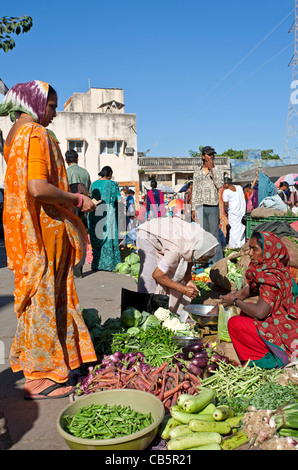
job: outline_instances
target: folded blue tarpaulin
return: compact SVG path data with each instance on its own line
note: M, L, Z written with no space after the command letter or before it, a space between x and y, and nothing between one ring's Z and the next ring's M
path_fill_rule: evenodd
M269 177L261 172L259 172L258 175L258 203L260 204L265 198L269 196L273 196L277 194L277 189L275 185L269 178Z

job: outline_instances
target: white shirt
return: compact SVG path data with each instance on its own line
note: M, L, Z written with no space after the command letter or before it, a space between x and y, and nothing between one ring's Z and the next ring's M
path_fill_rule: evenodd
M225 189L223 192L223 201L228 203L228 213L229 217L232 216L237 216L237 217L245 215L246 211L246 204L244 194L242 187L238 185L234 185L237 191L233 191L229 189Z

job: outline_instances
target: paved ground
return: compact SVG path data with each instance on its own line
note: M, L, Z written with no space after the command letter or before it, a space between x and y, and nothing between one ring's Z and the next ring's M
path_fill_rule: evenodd
M3 239L0 237L0 450L69 450L64 441L59 435L56 428L56 419L59 413L69 402L69 398L39 401L27 401L23 399L23 390L24 378L22 373L13 373L10 368L8 357L16 326L16 320L13 308L14 275L6 266L6 257ZM93 273L87 263L84 268L84 278L75 280L81 307L88 308L96 308L104 321L110 317L116 317L120 316L121 292L122 287L133 291L137 290L134 278L113 273L101 272Z

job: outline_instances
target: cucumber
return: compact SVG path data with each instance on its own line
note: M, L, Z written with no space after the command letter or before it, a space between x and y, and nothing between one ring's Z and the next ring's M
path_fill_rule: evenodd
M216 407L213 412L213 417L215 421L223 421L229 418L231 418L235 415L234 410L230 408L231 407L225 405L221 405L221 406Z
M210 444L215 444L213 443L220 444L222 439L221 434L214 432L194 432L181 436L169 441L167 446L169 450L181 450L190 449L199 446Z
M195 447L188 449L189 451L196 450L222 450L220 444L214 443L210 443L212 444L208 444L200 446Z
M169 433L169 437L170 439L174 439L180 436L187 434L192 433L192 432L187 424L183 424L181 425L174 427L176 428L171 429Z
M187 400L192 397L192 395L185 393L184 393L180 395L179 396L177 399L177 407L178 405L181 409L183 404L183 403Z
M165 414L165 415L160 425L159 426L158 430L158 434L161 438L162 433L164 430L169 420L170 418L171 420L171 415L169 414Z
M236 416L229 418L226 419L226 421L229 425L230 423L231 428L235 427L239 427L240 425L240 423L244 415L236 415Z
M198 413L199 414L212 414L216 407L214 403L209 403L205 408Z
M168 440L169 438L169 433L171 430L172 429L181 424L180 422L172 417L170 417L165 426L161 434L161 438L165 440Z
M176 404L177 405L172 405L170 409L170 414L171 412L172 411L181 411L182 409L181 407Z
M209 405L214 396L214 391L210 389L204 389L197 395L192 395L187 399L183 401L182 405L182 409L187 412L190 413L197 413L202 410L208 405Z
M205 415L201 415L188 413L180 409L181 410L172 409L172 407L171 406L170 412L171 416L182 424L188 424L188 422L192 419L199 418L199 416L202 421L209 421L214 422L212 415L209 414Z
M209 421L214 422L214 418L213 418L212 414L202 414L204 413L200 414L199 413L197 414L192 414L193 417L194 415L194 417L204 421ZM189 412L188 414L190 415Z
M190 429L195 432L216 432L220 434L229 434L231 431L231 427L228 423L224 422L212 422L204 421L200 419L191 419L188 424Z
M226 439L224 439L221 445L222 449L225 450L231 450L236 449L247 443L249 439L245 432L241 430L230 437Z

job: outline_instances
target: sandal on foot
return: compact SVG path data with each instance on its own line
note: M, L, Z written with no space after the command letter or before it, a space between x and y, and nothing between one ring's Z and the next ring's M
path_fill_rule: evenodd
M51 392L60 388L64 388L68 387L63 383L59 384L60 383L56 383L46 388L38 393L34 394L27 393L24 395L24 399L29 400L33 400L52 399L63 398L68 396L72 393L73 389L73 387L67 392L57 395L50 395Z

